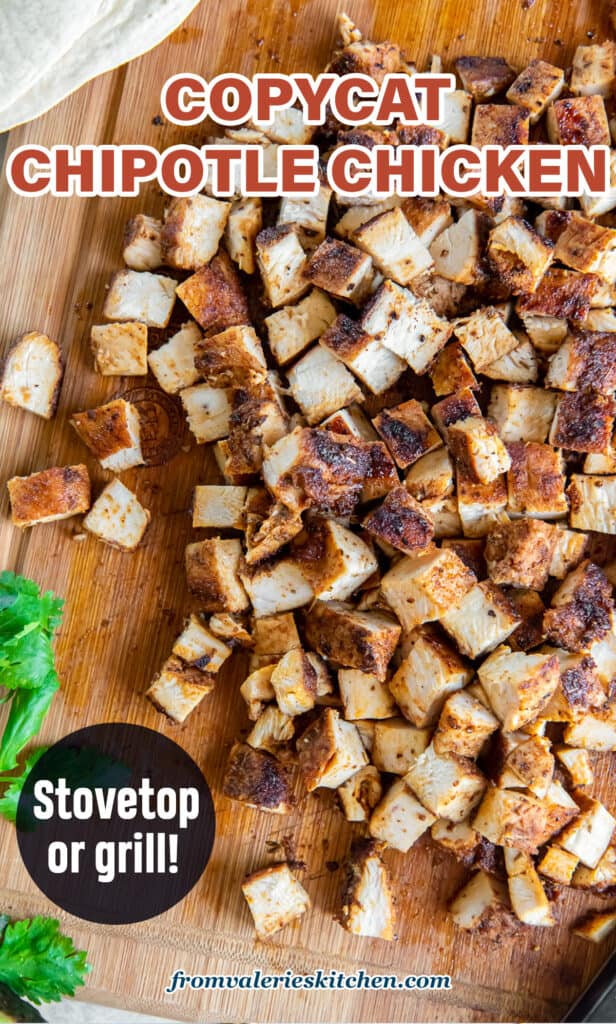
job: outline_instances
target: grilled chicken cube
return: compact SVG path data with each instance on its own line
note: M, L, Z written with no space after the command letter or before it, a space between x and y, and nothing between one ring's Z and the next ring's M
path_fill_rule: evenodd
M598 225L589 220L580 213L574 212L568 215L566 226L556 241L553 258L576 270L597 274L608 282L612 282L616 271L616 230Z
M511 459L493 424L480 416L471 416L453 423L448 427L447 438L449 449L454 458L466 469L467 473L479 483L489 484L510 468Z
M138 409L125 399L116 399L103 406L73 415L70 422L91 452L100 462L102 468L119 473L135 466L142 465L144 461L140 441L140 423Z
M299 635L293 614L288 612L265 617L258 618L254 621L253 628L254 644L253 659L257 659L261 664L277 662L284 654L301 646Z
M498 719L478 700L466 691L458 691L448 697L442 709L432 743L435 754L442 755L451 754L473 759L477 758L485 742L500 726Z
M223 539L215 537L189 544L186 548L185 560L188 588L200 601L200 606L203 611L216 612L222 610L233 613L242 612L248 608L249 602L239 577L240 558L242 554L241 541L234 539Z
M588 476L572 474L568 492L570 507L570 524L574 529L589 530L607 534L616 534L616 476Z
M549 438L551 445L581 452L604 453L609 452L616 411L616 406L612 397L607 397L595 391L582 391L564 395L559 399Z
M511 330L507 327L503 318L495 307L489 307L482 309L478 309L468 318L463 321L459 321L455 327L455 333L463 348L469 356L476 371L481 372L499 359L506 355L516 348L518 344L518 340Z
M419 728L424 728L435 724L449 694L462 689L470 682L473 674L468 664L437 635L427 630L422 630L416 636L408 654L402 661L389 684L390 690L403 715Z
M49 420L55 413L58 403L63 373L63 365L60 349L56 342L41 333L34 331L21 336L11 345L0 371L0 398L9 404L26 410Z
M524 313L520 314L524 327L534 347L539 353L550 354L556 351L566 336L568 329L567 319L557 317Z
M373 812L368 825L370 836L401 852L407 852L422 834L429 829L436 819L416 798L403 777L393 783Z
M472 96L464 90L453 90L444 93L442 97L442 117L440 123L441 130L446 133L450 145L457 144L464 144L468 141L472 106Z
M571 854L555 845L551 845L546 850L537 868L539 874L560 885L570 885L575 870L580 860L575 855Z
M556 395L537 387L519 385L497 384L492 387L488 415L495 424L502 440L507 444L518 441L541 443L546 441L556 406Z
M107 485L92 506L81 526L100 540L123 551L133 551L139 546L151 518L150 512L142 506L134 494L116 478Z
M611 844L598 862L597 867L592 869L580 864L575 871L572 882L574 888L592 892L601 895L613 895L613 888L616 883L616 846Z
M599 279L591 274L550 266L546 271L534 292L525 294L519 297L516 303L516 310L525 324L528 315L544 318L548 321L554 320L559 324L564 318L579 322L584 321L589 312L591 303L599 285ZM539 229L539 219L535 225Z
M553 595L550 608L544 618L544 626L549 641L569 651L577 651L586 650L595 641L600 640L611 630L611 618L614 608L611 585L601 569L586 559L572 572L566 578Z
M519 926L517 920L511 912L506 884L494 876L479 869L470 880L450 903L449 910L454 924L465 931L478 933L498 941L504 936L514 934Z
M538 716L548 704L558 685L560 678L559 661L555 655L531 654L512 651L507 645L502 645L491 654L478 669L479 680L487 695L492 709L503 724L505 731L512 732L521 728Z
M340 916L340 923L351 934L387 940L395 940L395 911L390 878L386 867L381 858L379 844L371 839L358 839L353 843L345 865L345 879Z
M269 562L253 567L241 574L241 580L252 605L255 616L259 618L271 616L295 609L309 603L314 597L313 587L303 566L290 558L283 558L276 561Z
M288 768L266 751L257 750L245 743L236 743L231 749L225 772L223 787L224 795L259 810L280 815L292 813L294 803L291 788L291 781Z
M534 795L540 798L546 797L553 782L555 765L554 758L550 750L550 741L543 736L533 736L517 745L506 758L504 768L500 778L500 785L506 788L519 788L522 784Z
M553 652L558 656L561 675L560 685L552 701L544 713L546 719L552 721L578 721L585 712L605 705L606 695L592 658L584 653L567 653L564 649L544 647L542 653Z
M231 653L231 649L211 632L196 614L192 614L186 623L183 631L177 639L171 653L204 672L216 674Z
M363 394L353 377L341 362L324 347L317 345L307 352L287 373L292 395L310 424L314 424L341 408L363 400Z
M491 230L488 241L488 254L500 280L515 294L534 292L553 258L553 247L523 220L516 217L508 217ZM481 106L478 110L486 109Z
M274 668L270 680L278 706L283 713L291 717L305 713L314 707L317 695L317 679L314 667L301 649L293 649L285 654Z
M434 531L434 538L438 540L458 537L462 532L462 524L458 513L457 502L453 495L440 498L426 500L421 503L423 511L432 520Z
M565 490L565 480L562 454L547 444L513 442L507 446L511 459L511 466L507 474L507 510L515 516L522 515L550 520L559 518L567 514L568 506Z
M14 477L7 482L13 525L22 528L68 518L88 511L90 504L90 480L86 465L79 464L65 467L54 467L23 477Z
M248 489L244 487L235 487L223 485L198 485L194 490L192 521L193 528L242 529L244 525L244 508Z
M341 313L334 322L320 337L320 343L355 374L366 387L375 394L380 394L394 385L406 368L405 363L379 340L366 332L359 323Z
M507 597L493 582L483 581L472 587L457 604L442 615L440 620L444 628L453 638L462 654L473 659L492 650L505 641L520 623L520 619Z
M309 285L304 273L307 268L307 259L296 230L290 224L263 229L256 237L257 263L262 277L268 300L273 308L297 301L308 289Z
M521 519L495 527L488 535L485 554L489 575L494 583L509 586L541 590L546 586L558 538L559 529L541 520Z
M374 725L373 743L371 751L371 759L373 763L379 770L396 775L404 775L408 770L415 757L422 753L428 747L431 737L431 728L417 728L405 719L396 717L392 717L381 721L376 721Z
M441 278L464 285L471 285L479 283L483 276L483 270L481 264L483 228L481 216L476 210L471 209L464 212L457 222L437 236L429 247L429 251L434 261L434 273Z
M385 679L388 665L399 640L401 629L392 617L380 611L358 611L340 602L327 602L317 601L306 614L305 625L305 636L310 647L322 656L343 666L375 674L381 682Z
M612 148L609 159L609 178L605 190L597 193L583 193L580 197L580 205L584 214L588 217L594 219L614 210L616 206L616 153ZM592 310L589 314L589 323L587 327L595 330L614 329L614 318L609 310ZM590 327L591 323L599 323L603 322L610 325L605 327L599 326ZM612 120L610 129L613 130L614 124Z
M155 707L176 723L181 724L206 696L213 690L215 683L215 675L208 674L172 655L165 663L145 694Z
M416 554L429 546L434 533L434 525L431 517L417 500L412 497L404 487L396 487L387 494L382 504L371 511L363 521L363 526L378 542L382 542L409 555Z
M253 511L249 500L244 509L246 552L246 564L252 566L271 558L279 552L281 548L296 537L304 529L301 515L279 503L271 504L268 495L265 513Z
M381 84L387 74L398 72L401 67L401 56L399 47L390 42L376 43L369 40L357 37L358 30L354 30L351 40L340 50L335 52L332 60L328 66L327 71L340 75L352 73L362 74L372 78L377 84Z
M575 721L566 727L563 738L567 744L581 747L585 749L603 752L610 752L616 750L616 717L613 704L609 704L604 707L584 715L579 721Z
M255 749L264 751L276 756L283 751L294 737L295 729L292 717L284 713L277 707L269 705L257 717L251 730L246 738L246 743Z
M140 321L149 327L163 328L168 325L175 301L176 282L171 278L145 271L141 272L128 269L116 272L112 277L103 307L103 315L109 321Z
M361 249L368 253L377 269L386 277L403 286L408 284L419 274L431 269L433 262L429 249L421 241L400 208L395 207L387 211L379 214L359 227L353 234L353 240Z
M583 466L584 474L593 475L593 474L606 476L613 475L616 471L616 454L611 444L609 454L593 453L586 455Z
M366 333L383 344L389 351L407 363L417 374L425 373L431 362L446 342L452 331L451 325L437 314L425 299L416 299L411 292L390 280L385 280L363 310L361 324Z
M412 399L404 403L381 411L372 422L389 449L397 465L403 470L407 469L422 456L442 445L442 440L425 413L420 402Z
M587 95L557 100L548 106L546 117L546 125L549 142L555 145L602 146L610 146L610 130L603 98L599 95Z
M266 378L267 366L260 340L252 327L244 325L237 325L228 328L224 331L208 337L197 342L195 361L195 365L204 381L214 387L248 387L252 384L261 382Z
M279 863L252 873L245 878L242 884L242 891L252 915L258 937L265 940L289 924L299 919L310 907L310 898L302 886L291 871L288 863Z
M383 578L381 587L384 598L398 617L404 629L409 631L418 625L441 618L451 606L460 602L466 593L477 582L474 574L452 550L440 549L416 556L403 558L395 564Z
M542 927L553 927L556 923L554 915L540 879L529 855L508 849L505 854L508 876L508 886L511 903L515 915L523 924Z
M490 842L500 846L511 847L533 855L543 842L546 828L547 812L543 803L535 797L512 789L501 789L489 786L477 811L472 823L474 829Z
M599 95L605 97L610 95L615 75L616 50L614 44L611 40L607 40L601 45L578 46L574 54L570 85L570 92L576 96Z
M401 208L406 218L420 240L425 246L429 246L441 232L452 225L453 221L451 205L444 197L429 198L425 197L411 197L402 201Z
M539 369L536 352L530 340L522 332L513 331L518 343L515 348L483 369L483 374L492 380L505 381L515 384L530 384L537 381Z
M198 193L189 197L173 199L165 213L164 224L161 237L164 262L173 267L183 270L196 270L208 263L216 254L228 220L232 203Z
M585 797L579 816L565 828L558 838L558 845L568 852L578 857L582 864L591 869L596 868L601 858L609 846L612 835L616 826L616 820L598 800Z
M481 102L506 90L515 79L515 71L503 57L492 57L462 56L455 61L455 68L462 82L464 89L471 93L472 98L477 102Z
M454 341L443 349L436 357L429 370L430 376L435 394L439 397L452 394L463 389L472 389L478 386L477 380L467 361L462 348L458 342Z
M556 748L556 755L558 759L565 768L570 778L574 787L591 785L594 780L594 775L589 755L587 750L565 746Z
M256 270L255 247L255 240L262 228L262 200L258 197L244 197L232 203L226 224L224 234L227 250L231 258L245 274L253 274Z
M588 538L586 534L563 528L559 528L556 537L556 545L550 566L549 575L561 580L580 563L586 553L588 545ZM572 492L570 486L569 492L570 498ZM573 514L573 501L571 505Z
M432 745L415 759L404 778L406 783L423 805L437 817L457 822L465 820L481 800L486 784L486 780L473 761L468 758L451 754L438 754Z
M254 126L273 142L285 145L304 145L309 142L314 130L313 126L305 124L303 120L302 111L294 107L286 109L275 111L271 123L262 123L255 121Z
M96 372L108 376L139 376L147 374L148 368L147 352L148 342L148 330L145 324L137 322L123 322L91 327L90 338Z
M336 310L327 296L318 289L314 288L299 302L293 306L285 306L265 318L270 349L279 364L283 365L304 352L311 342L319 338L336 319Z
M398 197L392 195L382 200L370 202L368 196L366 204L359 203L348 207L342 217L337 222L333 232L339 237L347 241L351 241L355 230L378 214L401 204L402 200Z
M441 547L445 549L453 550L463 562L475 575L478 579L482 579L486 577L487 573L484 556L484 543L483 539L466 539L458 537L454 538L447 538L442 541Z
M341 719L338 711L332 708L325 708L320 715L297 740L297 747L299 763L306 787L310 792L319 787L336 789L349 779L358 771L368 764L368 758L356 726L350 722Z
M332 239L325 239L311 255L305 274L306 280L324 291L348 302L361 303L368 293L373 276L373 264L369 256L358 249L344 242Z
M430 832L432 841L452 855L460 862L465 865L472 866L482 842L481 838L470 825L467 821L455 823L445 819L439 819L432 826Z
M507 489L504 477L500 477L488 485L480 484L472 480L462 467L458 467L456 472L458 513L465 537L475 538L484 537L497 525L509 520L504 511L507 505Z
M573 928L573 934L581 938L596 944L604 942L616 928L616 912L612 911L592 914L586 917Z
M215 388L205 384L198 384L180 391L180 396L187 418L189 427L198 444L203 444L226 437L229 433L231 412L231 390L223 388Z
M337 789L337 793L345 818L351 822L367 822L375 808L382 798L382 787L380 773L373 765L368 765L357 772Z
M545 382L546 386L569 392L573 392L582 389L591 389L606 397L611 396L616 388L616 334L609 332L584 332L570 333L558 351L551 356Z
M208 333L219 333L232 326L250 323L249 310L239 277L228 255L222 249L207 265L202 267L175 288L177 295L197 323Z
M376 720L389 718L395 715L396 709L390 691L385 683L381 681L373 674L354 669L341 669L338 673L338 681L344 712L344 716L347 720L354 721L365 719Z
M271 676L276 664L266 664L254 669L246 678L240 687L240 693L247 705L247 713L250 721L257 721L263 713L267 704L275 700L275 696L271 681Z
M451 495L454 489L454 483L453 464L447 448L441 447L423 456L412 465L407 474L405 480L406 489L417 501L423 501L427 499L438 499Z
M312 584L315 596L323 601L337 600L342 601L349 599L378 569L377 559L368 544L349 529L332 519L327 519L311 525L304 556L301 543L293 553L302 563L308 577Z
M199 327L192 321L188 321L165 343L157 349L149 353L147 360L150 369L162 389L169 394L175 394L184 389L188 388L199 380L200 375L195 365L195 360L197 345L202 337Z
M149 271L159 268L163 261L161 240L162 222L156 218L142 214L138 214L127 222L123 240L123 259L126 266L135 271Z
M529 64L518 76L509 88L506 95L509 102L526 109L530 112L530 124L536 124L546 110L547 106L558 98L564 86L564 73L562 69L539 59L534 59Z
M301 243L307 249L314 248L325 239L329 206L332 194L331 188L321 181L317 194L309 197L282 197L278 219L278 224L291 224L297 229Z
M529 126L530 122L528 109L512 105L492 104L483 103L475 107L474 111L471 135L471 145L478 148L488 145L494 145L503 147L529 144Z

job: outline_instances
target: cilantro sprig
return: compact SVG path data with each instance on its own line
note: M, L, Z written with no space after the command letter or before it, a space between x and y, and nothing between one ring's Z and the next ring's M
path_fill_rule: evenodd
M54 918L38 916L31 919L26 919L6 924L0 948L0 982L4 984L17 996L26 998L36 1004L58 1001L64 997L74 995L76 988L85 983L85 976L90 969L85 951L76 949L72 939L60 931L60 922Z

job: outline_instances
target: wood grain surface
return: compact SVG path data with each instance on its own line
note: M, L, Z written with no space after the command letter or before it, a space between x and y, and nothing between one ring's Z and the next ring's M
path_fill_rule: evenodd
M151 190L138 199L20 199L3 187L0 233L2 264L0 345L5 348L16 334L38 328L61 342L67 363L58 414L50 423L9 407L0 409L0 549L2 566L27 574L66 597L65 621L57 646L63 685L41 737L50 741L87 724L118 720L145 724L174 738L199 762L215 794L218 829L213 855L203 878L183 903L155 920L129 927L98 927L65 916L66 927L89 951L93 969L83 998L193 1021L557 1021L609 952L571 936L566 925L593 901L568 893L561 905L562 926L549 931L529 930L497 947L454 930L443 908L465 874L452 861L421 842L406 855L387 855L399 890L399 937L396 944L351 937L333 919L342 877L335 867L348 848L349 830L330 795L305 800L294 816L281 819L242 809L220 795L225 753L246 722L238 688L243 677L241 657L223 671L216 690L181 728L170 725L141 695L167 654L190 605L183 572L183 547L193 536L188 512L193 485L218 479L210 455L178 432L174 406L162 405L155 392L143 395L159 428L169 422L169 443L178 453L166 464L133 470L122 477L154 517L143 548L128 556L89 539L77 539L78 522L71 520L22 532L10 526L5 480L13 475L86 459L92 472L96 494L106 477L89 458L67 421L70 415L137 387L154 387L152 380L106 379L93 373L88 341L90 325L100 321L106 281L121 262L122 225L132 212L161 213L164 198ZM201 140L202 133L158 123L160 87L170 74L189 69L209 77L222 71L321 70L334 40L337 0L204 0L186 23L153 52L89 84L38 121L11 133L9 150L23 143L148 143L159 147ZM527 11L520 0L376 0L349 0L345 7L367 33L396 40L421 64L434 52L449 60L460 54L499 54L519 66L537 56L567 66L578 43L607 34L606 3L536 0ZM451 991L431 993L186 992L171 997L163 992L175 967L194 973L305 970L321 967L384 973L451 973ZM280 858L279 842L307 865L298 874L313 899L314 910L267 944L257 943L238 885L246 872ZM12 826L0 824L0 909L15 915L55 910L32 885L19 857ZM605 797L610 758L603 758L596 790Z

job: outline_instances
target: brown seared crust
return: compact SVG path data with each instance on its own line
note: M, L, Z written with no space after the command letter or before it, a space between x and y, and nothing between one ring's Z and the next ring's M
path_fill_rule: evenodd
M607 144L606 137L607 119L605 115L604 105L601 97L593 96L581 96L557 100L553 104L553 111L562 145L582 145L587 146Z
M400 626L391 618L384 616L383 627L378 634L364 626L363 613L340 607L332 607L330 603L317 601L305 616L305 635L308 646L324 657L346 667L356 668L366 672L372 672L381 679L385 678L387 666L393 654L401 632Z
M609 632L611 625L611 614L614 608L611 585L599 567L587 560L579 566L576 573L584 566L584 572L580 574L581 581L569 603L547 609L544 618L544 628L548 640L570 651L582 651L594 641L599 640Z
M586 655L577 664L562 671L560 682L563 692L568 704L575 708L585 710L601 707L605 702L605 695L596 672L596 666L592 657Z
M127 419L127 407L129 403L122 399L118 399L100 407L73 415L70 422L89 449L99 460L103 460L119 451L133 447L134 441L129 431Z
M383 492L398 486L399 482L398 472L395 464L387 447L383 441L367 442L369 461L369 468L364 483L364 500L369 501L372 497L380 497Z
M361 127L355 127L350 129L337 132L337 143L340 145L358 145L370 150L374 149L378 145L397 145L399 142L398 134L394 131L386 129L369 128Z
M466 358L459 342L454 341L441 350L434 361L429 371L436 397L446 396L465 389L471 389L478 386L477 380Z
M419 124L414 126L401 126L398 130L398 134L401 144L419 146L436 146L443 149L447 146L447 137L445 133L436 127L423 124Z
M254 565L271 557L300 533L303 527L301 515L281 504L275 504L265 519L254 516L247 518L245 534L247 548L246 559L247 565Z
M188 685L202 689L208 694L215 686L217 677L216 673L209 673L205 671L209 659L202 659L193 663L188 663L178 656L171 654L163 666L163 671L167 673L172 673L180 677Z
M495 270L498 281L516 295L533 289L536 284L534 275L516 253L500 247L498 243L492 244L491 236L488 245L488 253L490 262ZM553 249L552 243L543 238L522 218L509 218L516 221L532 233L536 246L542 248L547 258ZM498 228L493 229L497 232Z
M512 146L529 144L529 111L522 107L493 104L483 104L475 108L472 131L472 146L480 147L487 145Z
M305 270L305 277L315 285L335 294L352 294L356 286L356 282L350 279L354 276L359 266L366 261L366 255L358 249L344 242L329 238L319 245L312 255Z
M488 535L486 544L485 555L490 577L497 584L524 587L541 591L547 583L552 558L558 538L557 528L540 520L515 520L495 527Z
M202 611L215 613L223 609L226 602L224 591L221 586L221 581L215 570L216 560L213 556L216 545L215 539L207 539L187 545L185 553L185 564L188 587L191 593L200 598L200 606Z
M402 469L406 469L425 453L440 443L440 437L426 416L419 401L412 399L400 405L389 409L383 409L373 421L374 426L387 445L397 465Z
M616 332L591 332L577 331L572 333L572 341L574 348L574 358L579 367L577 371L575 385L577 389L591 389L606 397L611 396L616 389Z
M380 506L371 511L363 521L364 528L378 539L382 540L406 554L413 554L426 548L430 543L434 535L434 524L431 516L408 492L405 487L399 486L389 492Z
M508 598L514 609L516 615L522 619L521 623L506 641L513 651L528 651L542 643L545 638L543 623L545 606L540 596L535 590L527 589L512 589L508 594Z
M134 217L129 219L126 224L124 230L122 248L124 249L130 246L133 241L140 239L155 242L159 241L160 233L156 228L146 226L148 219L142 214L138 214Z
M603 453L609 450L616 408L613 398L599 394L595 391L582 391L565 394L561 399L558 406L553 430L549 438L553 445L575 451Z
M571 212L563 210L548 210L544 220L544 231L545 237L555 244L568 227L572 219ZM548 268L551 270L557 268Z
M238 386L261 381L266 377L267 368L258 359L245 350L237 338L237 326L202 340L196 345L195 364L204 381L215 387L223 387Z
M382 854L385 844L368 837L358 837L353 840L345 862L339 913L338 918L343 927L348 927L352 909L357 901L357 889L361 882L365 863L375 857L382 861Z
M483 580L487 577L487 572L485 560L485 543L483 538L472 539L450 538L444 538L440 547L451 549L461 560L475 575L479 581Z
M301 462L291 473L292 482L303 490L307 504L322 512L342 515L351 513L359 500L364 480L372 468L371 444L353 439L348 435L338 435L325 428L304 429Z
M481 101L502 92L512 84L516 77L516 73L503 57L492 57L462 56L455 61L455 68L462 82L464 89L471 93L474 99Z
M442 432L446 432L447 428L453 423L474 416L481 415L481 410L472 392L468 387L448 396L432 406L431 414Z
M331 73L342 76L350 74L365 74L372 78L377 84L381 84L387 74L397 72L400 67L400 51L398 46L389 42L375 43L368 40L362 40L350 44L334 54L333 58L327 69Z
M232 326L250 324L250 317L247 301L238 275L228 255L221 250L210 262L188 278L175 291L195 320L208 334L217 334Z
M340 314L333 323L320 337L319 343L327 348L341 359L352 358L369 343L370 337L362 328L360 324L344 314Z
M228 759L223 787L223 793L232 799L275 813L291 813L295 802L292 796L288 769L269 753L254 749L247 744L238 743L233 746Z
M336 753L335 735L333 726L334 714L330 708L326 708L298 739L296 744L298 756L299 767L308 790L314 789L322 776L324 770Z
M15 477L7 482L11 507L12 519L15 526L26 526L35 524L38 520L51 516L66 516L88 512L90 505L90 481L87 467L82 464L64 467L53 467L26 477Z
M529 313L578 320L583 320L589 312L591 299L596 290L598 279L595 275L559 268L549 267L533 293L521 295L517 301L516 308L518 313Z
M557 506L564 498L564 477L561 454L550 445L532 442L511 442L506 446L511 458L511 466L507 473L507 483L510 501L520 513L539 511ZM563 511L566 511L566 502Z
M457 493L459 501L464 504L479 504L490 510L505 505L507 500L507 486L504 474L488 484L476 483L462 466L456 466L456 477Z
M435 212L440 211L449 214L450 210L450 202L442 196L432 198L419 196L417 197L409 197L403 200L401 208L406 218L417 234L421 234L424 229L433 223Z
M452 319L459 315L465 307L464 301L468 291L467 286L460 283L448 281L434 274L426 273L413 278L413 292L417 298L425 298L430 304L435 313L439 316Z

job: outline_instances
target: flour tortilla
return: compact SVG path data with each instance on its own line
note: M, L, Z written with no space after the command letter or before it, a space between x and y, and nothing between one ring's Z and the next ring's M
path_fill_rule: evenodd
M0 132L39 116L89 80L124 63L157 45L179 25L197 5L200 0L86 0L45 0L44 4L29 0L0 0Z

